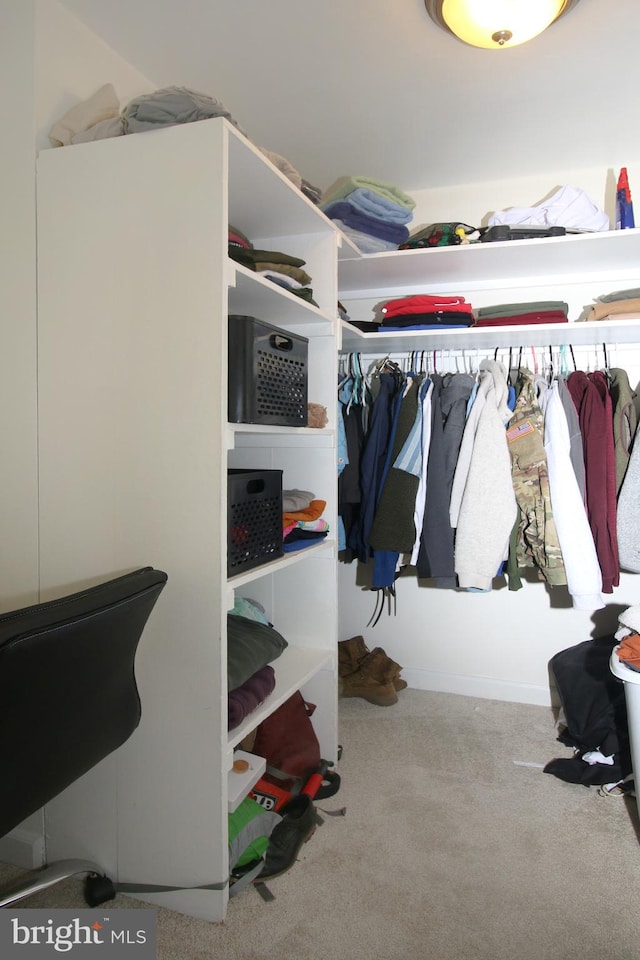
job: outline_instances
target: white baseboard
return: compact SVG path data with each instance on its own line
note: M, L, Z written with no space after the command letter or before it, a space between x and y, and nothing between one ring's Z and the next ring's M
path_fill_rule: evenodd
M0 840L0 861L30 870L40 868L45 861L44 838L39 832L19 827Z
M486 677L460 675L413 669L403 669L402 676L410 688L455 694L472 697L546 706L551 706L551 694L549 688Z

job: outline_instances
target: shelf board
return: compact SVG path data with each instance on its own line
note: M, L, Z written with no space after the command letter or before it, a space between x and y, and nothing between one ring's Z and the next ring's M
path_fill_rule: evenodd
M413 350L474 350L513 346L584 345L640 342L640 315L637 320L617 321L613 320L492 327L477 327L422 331L418 330L385 333L381 332L365 333L347 323L342 324L342 352L379 353L388 352L409 352Z
M271 236L289 236L305 234L334 234L338 243L338 230L331 220L266 157L259 148L252 143L227 121L222 121L227 125L229 136L229 219L249 235L263 236L266 226Z
M266 768L266 759L238 749L229 759L232 765L228 772L227 777L228 809L229 813L233 813L264 773ZM234 760L245 760L249 765L248 770L241 772L236 772L233 768Z
M330 334L338 321L315 306L241 264L229 258L229 270L230 284L228 294L229 313L257 316L263 321L275 326L308 330L307 336L316 333Z
M301 549L286 553L281 558L237 574L227 579L227 586L233 589L261 578L270 575L307 559L328 552L335 553L335 540L326 538L320 542Z
M609 281L639 274L640 260L640 227L636 229L489 243L481 243L365 255L357 259L346 259L339 262L339 300L389 297L416 287L416 292L446 291L463 293L472 289L511 288L557 280L568 283L602 279Z
M336 431L329 428L291 427L264 425L240 424L228 424L228 439L227 446L228 450L250 447L268 447L281 448L302 446L311 447L332 448L336 447Z
M228 745L231 749L243 740L245 736L323 668L331 666L334 655L333 650L289 645L272 665L276 675L276 685L274 690L264 702L255 710L237 727L228 733Z

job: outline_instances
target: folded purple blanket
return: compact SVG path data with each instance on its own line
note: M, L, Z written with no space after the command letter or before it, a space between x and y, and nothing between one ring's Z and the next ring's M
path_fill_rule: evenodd
M273 667L266 665L259 670L240 686L228 693L228 729L231 730L238 726L246 717L262 703L275 687L275 672Z

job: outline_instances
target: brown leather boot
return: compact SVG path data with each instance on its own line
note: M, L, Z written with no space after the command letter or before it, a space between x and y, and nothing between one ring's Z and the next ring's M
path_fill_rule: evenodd
M396 691L407 688L407 683L400 676L402 667L386 655L382 648L377 647L370 652L362 636L357 636L338 643L338 661L339 677L342 678L356 671L364 658L372 652L381 653L385 656L393 672L392 680Z
M362 636L356 636L344 641L338 641L338 659L339 675L342 677L355 671L358 667L361 660L370 653Z
M389 660L382 649L378 648L365 656L360 662L357 669L353 672L341 677L341 696L346 697L360 697L371 703L381 706L394 705L398 700L394 682L394 667L389 664Z
M401 678L400 675L402 669L401 665L390 658L388 656L382 648L376 647L372 653L382 653L386 659L392 674L392 678L396 691L404 689L407 687L406 681Z

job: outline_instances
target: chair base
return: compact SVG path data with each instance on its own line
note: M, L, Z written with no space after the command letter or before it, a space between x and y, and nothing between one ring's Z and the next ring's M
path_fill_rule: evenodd
M84 896L88 905L93 907L115 897L115 886L103 873L100 867L89 861L73 859L55 862L35 872L30 873L15 884L0 890L0 908L10 906L66 879L81 874L86 874Z

